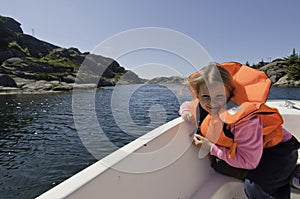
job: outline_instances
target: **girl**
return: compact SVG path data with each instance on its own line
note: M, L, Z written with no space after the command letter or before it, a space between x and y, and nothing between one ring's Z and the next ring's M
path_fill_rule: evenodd
M213 167L218 168L218 164L226 164L226 170L220 171L224 173L231 171L244 171L242 177L245 181L245 191L248 198L290 198L290 191L289 178L295 168L298 155L299 142L288 132L282 128L283 120L277 109L271 108L265 105L271 82L263 72L248 67L235 62L229 62L220 64L214 63L210 64L199 71L191 75L187 80L188 87L195 97L193 101L183 103L180 108L179 112L183 119L190 122L197 121L198 131L194 136L193 141L196 147L208 148L210 153L214 158L212 163Z

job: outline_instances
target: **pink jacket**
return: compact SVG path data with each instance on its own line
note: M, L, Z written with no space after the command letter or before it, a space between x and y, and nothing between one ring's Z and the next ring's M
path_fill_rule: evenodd
M229 126L230 130L234 135L234 139L237 144L236 152L234 158L229 158L229 149L224 147L213 144L210 150L210 154L215 156L225 161L230 165L234 167L248 169L253 169L257 167L261 158L263 150L263 134L262 130L263 126L259 116L255 114L237 124ZM188 102L184 102L180 107L179 113L181 116L184 111L189 111ZM282 142L289 140L293 136L289 132L284 129L284 136Z

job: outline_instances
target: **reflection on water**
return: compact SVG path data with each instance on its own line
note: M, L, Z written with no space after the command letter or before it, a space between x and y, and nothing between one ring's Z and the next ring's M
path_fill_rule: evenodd
M0 198L32 198L37 196L95 162L96 158L83 145L75 127L72 109L72 93L62 93L58 94L20 95L0 95ZM128 85L96 91L95 107L97 119L107 138L114 145L109 145L99 141L95 147L99 153L99 157L103 157L139 136L164 123L178 117L178 106L185 100L191 97L178 94L182 87L175 86L149 85ZM293 89L277 88L272 88L269 99L300 99L300 88ZM84 113L91 108L87 98L89 91L78 93L82 98L83 110L77 115L81 117L89 117ZM87 138L92 144L93 134L91 128L94 124L87 123L86 130Z

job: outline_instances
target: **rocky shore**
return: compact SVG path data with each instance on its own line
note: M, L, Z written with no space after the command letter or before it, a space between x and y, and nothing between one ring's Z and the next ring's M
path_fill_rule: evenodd
M132 72L127 70L114 60L110 58L99 55L91 54L88 52L81 53L77 48L63 48L38 39L32 36L23 33L20 23L11 18L0 16L0 93L30 93L49 92L68 91L74 88L88 88L92 85L98 87L109 86L113 86L118 83L126 84L141 83L145 81Z
M273 85L273 86L284 87L300 87L300 79L297 80L290 77L289 78L288 72L289 66L287 61L283 59L278 59L266 64L258 69L265 72L271 80Z

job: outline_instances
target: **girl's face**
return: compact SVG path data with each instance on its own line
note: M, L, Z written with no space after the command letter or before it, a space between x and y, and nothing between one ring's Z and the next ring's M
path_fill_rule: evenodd
M226 103L228 99L227 100L228 92L224 86L224 85L225 84L216 82L217 83L210 84L209 88L204 84L200 85L200 90L199 94L200 104L204 110L205 109L208 113L214 114L217 114L220 110Z

